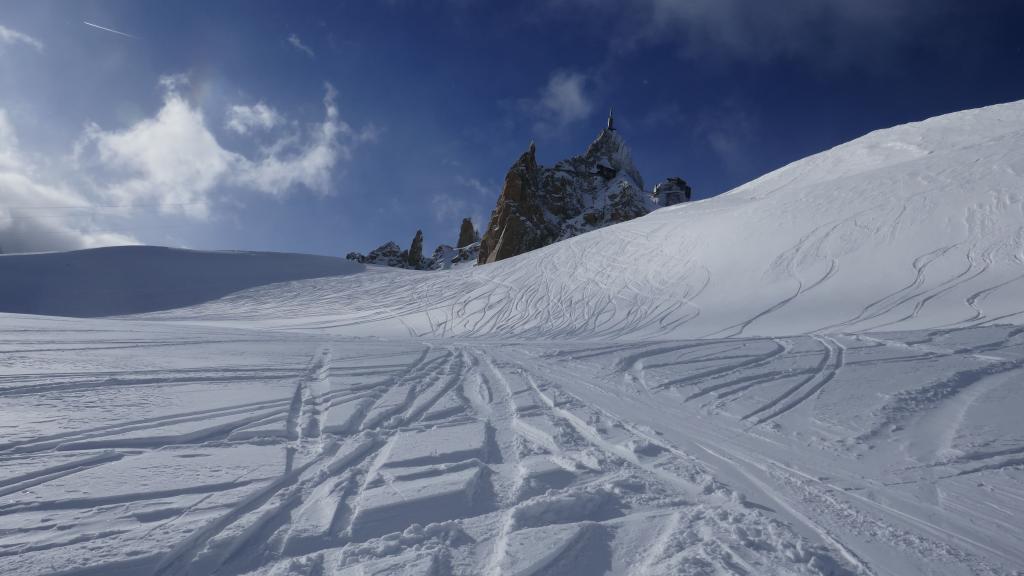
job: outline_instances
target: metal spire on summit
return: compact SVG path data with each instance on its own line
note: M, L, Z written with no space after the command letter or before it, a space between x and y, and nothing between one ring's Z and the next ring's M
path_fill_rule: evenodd
M613 112L611 107L610 106L609 113L607 123L607 130L613 131L615 130L614 125Z

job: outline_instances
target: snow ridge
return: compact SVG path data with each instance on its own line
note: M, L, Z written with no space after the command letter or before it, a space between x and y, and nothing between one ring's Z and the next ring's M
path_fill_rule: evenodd
M303 291L283 297L274 287L258 288L162 316L178 320L233 319L242 326L252 317L277 326L349 334L450 337L489 336L564 339L622 339L769 336L809 333L966 327L1024 320L1024 304L1018 296L1024 279L1024 101L948 115L875 133L790 165L716 198L659 209L646 216L585 234L494 264L427 275L411 275L389 270L302 282Z

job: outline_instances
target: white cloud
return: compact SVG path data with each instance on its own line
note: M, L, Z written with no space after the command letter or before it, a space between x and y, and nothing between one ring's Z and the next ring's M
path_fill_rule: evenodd
M288 36L288 41L291 45L311 58L315 58L315 54L313 50L308 46L304 44L301 40L296 34L293 33Z
M4 26L0 24L0 45L8 45L23 44L40 51L44 49L44 44L31 36Z
M206 127L202 113L173 89L166 93L164 104L156 116L141 121L124 131L105 132L93 124L88 131L86 139L94 145L101 166L119 175L102 192L116 203L133 204L143 202L157 202L163 212L185 214L195 217L207 217L209 210L209 192L243 160L241 156L223 149Z
M226 128L243 136L251 130L270 130L283 122L281 115L274 109L261 102L252 106L236 105L230 107L227 115Z
M328 83L324 100L325 120L306 131L282 136L252 156L225 149L207 126L202 112L177 90L184 83L180 77L169 77L160 81L166 91L163 105L154 117L143 120L122 131L105 131L96 126L90 127L78 149L79 159L91 153L91 159L102 173L101 194L119 203L131 204L156 203L164 213L175 213L197 218L207 218L217 195L225 193L227 189L246 189L280 196L299 186L321 193L329 193L331 177L339 162L350 160L353 148L376 137L373 127L357 132L341 119L336 104L336 91ZM254 106L234 106L229 109L229 125L237 119L236 131L246 134L253 126L264 127L285 122L281 116L262 103Z
M539 100L539 107L560 126L584 119L591 113L593 106L590 100L584 92L587 79L582 73L574 72L556 72L550 79L543 91Z
M93 223L97 208L88 198L48 175L53 173L49 166L45 166L21 152L15 131L5 111L0 108L0 250L7 253L76 249L107 245L137 243L129 236L109 231L99 223Z
M325 113L324 121L312 129L306 141L296 143L296 138L285 139L268 148L264 156L255 161L244 161L242 166L233 176L234 182L273 194L281 194L293 187L300 185L317 192L328 193L330 176L338 162L351 160L353 149L361 143L376 141L379 132L372 125L358 132L340 118L336 103L337 92L328 82L323 102Z
M179 90L189 83L185 76L168 76L159 81L165 92L161 108L153 115L121 130L106 130L95 124L88 126L76 144L71 164L60 166L29 160L19 149L17 137L5 113L0 108L0 248L7 252L69 249L108 244L135 243L132 237L111 232L111 223L126 224L125 218L139 209L154 207L163 213L201 219L209 217L217 201L230 200L229 195L253 191L281 196L299 187L323 194L331 192L331 179L350 158L355 147L378 137L373 126L357 131L341 119L336 102L337 93L331 85L325 85L324 120L304 128L276 113L261 103L254 106L236 106L229 108L229 117L240 109L244 134L271 124L290 127L286 133L278 133L270 144L249 154L224 148L207 125L202 111ZM60 173L75 183L73 187L58 178Z
M520 99L514 103L518 111L534 121L533 129L539 133L550 133L559 131L574 122L587 118L593 110L593 104L587 93L588 77L580 72L556 71L549 79L536 98Z
M180 73L178 74L171 74L160 76L158 80L158 85L162 87L167 93L176 92L180 89L189 86L191 83L188 75Z

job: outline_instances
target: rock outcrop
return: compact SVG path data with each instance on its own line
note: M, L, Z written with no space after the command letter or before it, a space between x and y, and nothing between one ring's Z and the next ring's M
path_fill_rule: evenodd
M537 165L535 147L532 143L507 173L502 191L481 241L478 264L490 263L530 251L585 232L641 216L658 207L649 194L645 193L643 181L632 160L628 149L609 118L608 125L589 146L585 153L559 162L550 168Z
M502 191L482 237L478 233L469 217L462 220L455 248L446 244L439 245L430 257L423 257L423 233L418 230L408 251L404 251L391 241L366 255L352 252L346 258L364 263L423 270L440 270L467 263L486 264L514 256L593 230L642 216L659 207L689 201L692 189L682 178L671 177L656 185L651 193L645 192L643 180L632 160L629 149L613 125L613 118L609 115L607 126L581 155L572 156L549 167L538 165L536 158L536 148L533 142L512 166L506 175Z
M366 255L356 252L351 252L346 255L346 259L356 261L361 263L397 267L406 267L408 255L407 251L403 251L399 245L392 241L389 241L371 251Z
M439 245L435 250L426 268L432 270L441 270L448 269L454 266L466 263L476 263L479 252L479 242L474 242L462 247L457 248L444 244Z
M451 265L456 265L466 263L471 263L475 264L478 261L480 248L480 242L477 234L475 242L458 248L456 253L451 260Z
M689 201L691 197L692 191L689 185L682 178L676 177L669 177L655 186L652 193L652 197L655 203L661 207L669 206Z
M429 259L423 256L423 234L421 230L417 230L408 250L403 250L397 243L390 241L364 255L358 252L351 252L346 255L346 259L366 264L421 270L439 270L451 268L452 266L477 261L480 244L475 228L470 218L465 218L460 229L460 242L467 237L471 240L458 248L445 244L438 245Z
M407 263L409 268L416 269L423 269L425 264L423 257L423 234L421 230L417 230L407 255Z
M456 247L460 248L479 241L475 227L474 227L470 218L464 218L461 225L459 236Z

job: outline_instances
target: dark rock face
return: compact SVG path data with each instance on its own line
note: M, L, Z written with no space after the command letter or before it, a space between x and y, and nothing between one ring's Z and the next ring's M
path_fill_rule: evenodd
M420 269L424 268L423 253L423 235L421 230L417 230L407 255L407 263L409 268Z
M537 165L533 143L507 173L502 191L481 242L478 263L483 264L514 256L592 230L641 216L658 207L645 192L642 179L632 160L628 149L616 130L610 127L603 130L583 154L563 160L549 168Z
M478 241L477 234L470 218L464 218L462 222L456 247L460 248Z
M490 222L482 238L478 263L482 264L499 260L541 247L550 242L549 238L555 231L549 227L538 197L541 177L541 168L537 165L535 157L535 146L531 143L529 150L522 155L507 173L501 194L496 207L491 216Z
M659 207L669 206L689 201L691 197L692 191L689 185L682 178L676 177L670 177L655 186L652 193L652 197Z

